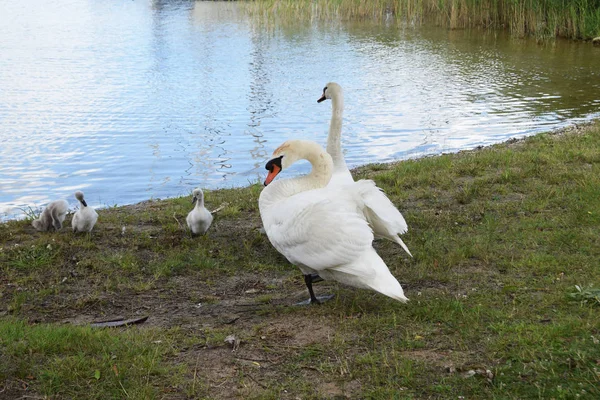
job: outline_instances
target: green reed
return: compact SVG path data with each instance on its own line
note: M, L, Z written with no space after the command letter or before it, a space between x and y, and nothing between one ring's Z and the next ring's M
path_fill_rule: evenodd
M256 0L245 4L246 10L252 15L285 21L318 20L394 20L399 22L412 24L433 23L453 29L476 27L495 29L507 29L513 34L520 37L531 36L542 38L561 37L575 39L590 39L600 35L600 0L374 0L368 1L352 0Z

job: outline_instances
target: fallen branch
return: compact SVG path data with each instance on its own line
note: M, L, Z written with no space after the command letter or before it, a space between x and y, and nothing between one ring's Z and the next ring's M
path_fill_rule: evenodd
M109 321L99 322L95 322L90 324L91 327L117 327L143 323L148 319L148 316L144 316L144 317L125 320L121 319Z

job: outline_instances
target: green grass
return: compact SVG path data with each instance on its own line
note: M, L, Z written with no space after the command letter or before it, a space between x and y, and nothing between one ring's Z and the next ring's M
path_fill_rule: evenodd
M576 284L574 288L575 290L568 295L574 300L579 301L583 303L590 303L596 305L600 305L600 288L594 287L582 287Z
M64 398L106 399L111 398L159 398L159 388L161 383L177 383L181 368L164 362L165 357L173 353L173 344L163 332L132 330L118 333L105 330L97 330L87 327L41 325L29 326L22 321L11 319L0 320L0 381L10 378L18 380L23 388L34 387L43 395L52 396L58 394Z
M0 225L0 397L47 396L57 399L128 398L247 398L252 399L395 398L600 399L600 296L600 123L562 134L545 134L478 150L388 164L367 165L354 171L355 178L373 178L405 215L410 231L403 237L414 256L411 260L394 242L376 241L375 246L412 301L404 305L375 293L325 282L314 285L318 295L333 291L337 298L318 307L299 307L292 305L307 296L300 272L274 250L260 228L257 201L262 186L206 192L206 203L210 210L226 203L206 236L192 237L182 225L191 206L188 197L99 210L99 222L91 236L75 235L67 228L55 233L36 233L28 221L13 221ZM93 330L88 322L118 315L126 317L149 315L147 323L129 328ZM241 342L235 352L224 340L232 334Z
M600 0L588 0L567 1L559 0L378 0L365 1L353 0L327 0L315 2L311 0L259 0L245 3L247 12L255 16L287 22L322 20L329 21L337 19L344 20L369 19L381 21L393 18L398 22L415 24L432 22L452 29L478 27L496 29L507 29L516 36L534 36L538 38L546 38L563 37L575 39L589 39L600 36Z

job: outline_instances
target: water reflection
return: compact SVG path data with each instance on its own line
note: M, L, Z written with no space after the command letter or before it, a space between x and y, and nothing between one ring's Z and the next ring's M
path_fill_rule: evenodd
M252 30L251 42L252 46L249 65L250 81L248 100L249 105L247 109L250 119L245 130L245 134L252 136L253 147L249 151L254 161L254 169L259 168L270 153L265 148L266 141L260 128L261 122L267 118L273 117L274 101L273 93L271 93L271 80L269 76L269 62L265 56L268 52L269 39L261 32L256 30Z
M247 19L234 2L174 1L117 1L111 2L59 0L50 3L36 0L26 3L8 2L0 15L0 86L3 92L0 102L0 215L14 216L22 208L39 206L57 198L67 198L74 205L73 191L83 188L91 205L127 204L146 199L187 194L195 187L213 188L247 184L262 177L264 160L279 143L290 138L306 138L325 143L332 104L315 102L324 84L334 79L344 86L346 97L343 143L349 165L386 161L477 146L561 126L598 114L600 103L600 53L587 44L559 41L549 44L507 37L501 33L431 29L408 29L391 23L380 25L365 23L263 26Z

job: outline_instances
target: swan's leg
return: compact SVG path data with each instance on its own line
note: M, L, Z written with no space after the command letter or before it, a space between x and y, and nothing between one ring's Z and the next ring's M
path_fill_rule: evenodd
M324 280L317 274L305 274L304 277L305 283L309 291L310 299L309 299L296 304L299 305L320 304L323 302L332 299L335 295L328 295L316 297L311 283L320 281Z
M319 300L316 297L313 290L312 283L313 282L312 278L312 274L306 274L308 275L304 275L304 277L305 283L308 289L310 297L310 303L313 303L320 304Z

